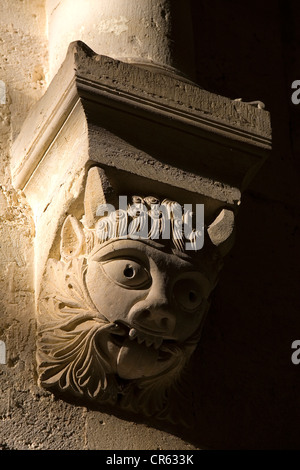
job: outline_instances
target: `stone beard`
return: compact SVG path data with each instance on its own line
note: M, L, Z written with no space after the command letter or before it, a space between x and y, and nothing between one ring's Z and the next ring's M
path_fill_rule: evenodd
M222 262L209 240L205 240L205 247L197 253L180 251L173 240L151 240L113 239L98 241L95 229L85 227L85 216L80 223L74 216L68 216L61 231L61 259L49 259L46 267L39 299L37 357L39 380L43 387L52 391L94 402L115 405L130 411L172 420L171 404L169 398L172 391L180 389L184 369L198 343L204 319L209 307L209 296L214 287Z

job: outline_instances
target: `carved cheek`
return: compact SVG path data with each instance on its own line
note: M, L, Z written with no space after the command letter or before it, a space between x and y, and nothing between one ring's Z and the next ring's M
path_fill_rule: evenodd
M179 280L173 285L172 294L172 305L176 313L176 327L174 331L174 336L180 341L184 341L193 335L198 329L201 324L209 305L205 297L207 297L203 283L198 279L186 278L184 277Z
M180 342L184 341L193 336L193 335L198 329L204 317L204 313L203 308L200 309L192 314L184 311L177 311L177 319L176 326L174 332L174 337Z
M126 320L129 311L133 305L145 296L145 290L140 291L136 290L127 289L117 284L106 275L100 263L96 261L90 261L88 267L86 275L86 285L91 298L96 307L99 312L112 322L119 320Z

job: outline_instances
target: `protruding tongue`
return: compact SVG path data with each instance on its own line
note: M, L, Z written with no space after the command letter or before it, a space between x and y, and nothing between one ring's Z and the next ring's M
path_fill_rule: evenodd
M147 376L151 376L155 367L155 363L158 357L158 350L156 350L152 347L148 347L144 344L140 344L135 340L130 340L128 337L125 341L119 352L117 360L117 371L119 376L124 379L135 379Z

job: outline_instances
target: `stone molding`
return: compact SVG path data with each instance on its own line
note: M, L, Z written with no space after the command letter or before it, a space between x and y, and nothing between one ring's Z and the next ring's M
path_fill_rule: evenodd
M12 147L12 175L15 186L23 189L58 133L76 106L80 102L85 109L104 107L108 106L122 112L133 114L143 119L154 120L158 123L172 128L185 134L193 134L201 144L202 140L220 143L223 148L225 158L224 170L229 173L226 163L231 167L232 161L230 154L233 150L244 155L243 159L235 159L235 169L240 179L234 182L237 188L244 189L244 184L263 163L271 147L271 132L269 115L267 111L239 101L235 101L203 90L191 82L169 73L154 73L147 69L95 54L83 43L75 42L70 47L65 61L44 96L33 109L26 120L22 130ZM198 151L205 164L209 164L209 159Z
M155 409L160 417L173 420L167 397L171 389L176 392L186 365L199 340L203 323L224 257L231 248L234 238L234 218L241 200L241 194L269 154L271 146L271 131L269 113L260 107L222 97L206 91L180 76L141 65L134 65L96 54L82 42L70 44L66 59L41 100L34 106L12 148L12 179L16 188L23 190L32 209L35 222L35 288L38 322L37 360L40 384L47 388L97 402L107 402L148 415ZM145 201L152 197L180 203L204 204L206 241L200 253L181 254L172 247L147 245L142 241L115 240L103 259L99 254L103 247L95 234L95 212L98 204L114 204L119 194L133 197L137 194ZM135 279L123 279L128 268L134 273L147 275L151 282L136 286ZM200 295L201 300L192 309L189 303L196 302ZM121 255L115 256L114 251L120 246ZM163 320L160 325L153 326L157 319Z

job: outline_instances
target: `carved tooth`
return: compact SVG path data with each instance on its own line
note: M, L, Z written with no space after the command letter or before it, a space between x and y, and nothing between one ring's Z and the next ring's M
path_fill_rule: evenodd
M137 338L138 343L141 344L145 341L145 339L144 335L142 335L139 331Z
M131 340L135 339L137 335L137 331L133 328L131 330L130 328L129 335L130 340Z
M146 338L145 342L147 347L153 346L152 345L154 341L154 339L152 338Z
M159 349L163 341L164 340L160 338L156 338L154 342L154 349Z

